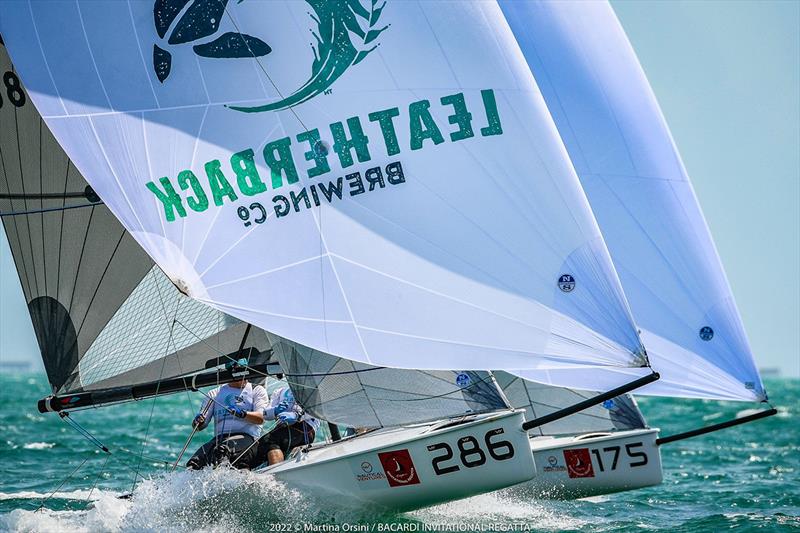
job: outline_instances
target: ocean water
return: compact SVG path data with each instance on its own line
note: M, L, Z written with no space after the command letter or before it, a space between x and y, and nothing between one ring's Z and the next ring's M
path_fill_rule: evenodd
M377 515L346 506L346 502L321 500L289 488L269 476L221 469L190 473L179 469L172 473L165 462L174 461L189 433L189 422L202 397L196 392L75 413L72 417L113 451L108 457L54 414L39 415L34 404L49 391L43 375L1 375L0 380L0 531L227 531L232 532L271 531L269 523L300 525L299 531L331 531L336 523L340 531L366 526L366 531L411 530L469 531L470 524L496 524L534 531L630 531L653 530L686 531L800 531L800 380L773 380L766 383L772 400L779 409L778 416L701 437L668 445L663 448L664 483L658 487L575 501L539 501L489 494L409 513ZM641 407L651 427L660 427L665 435L724 420L752 407L744 404L652 398L640 398ZM142 473L133 500L121 500L116 497L131 490L135 471ZM190 447L189 455L202 440L197 438ZM315 530L302 524L317 524Z

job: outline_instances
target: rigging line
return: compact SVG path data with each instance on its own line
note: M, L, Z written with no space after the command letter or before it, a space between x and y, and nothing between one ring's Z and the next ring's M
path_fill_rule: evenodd
M131 491L129 492L133 493L138 479L141 463L146 445L152 419L160 385L161 378L163 375L163 371L166 361L165 357L162 363L161 376L160 374L156 390L156 394L154 395L150 413L140 453L136 468L134 472L134 476Z
M161 291L160 285L154 274L153 278L165 318L168 317L166 306ZM182 375L183 373L182 364L181 364L177 346L174 341L171 329L170 336L170 340L172 340L172 344L177 364ZM179 296L178 303L173 320L173 328L175 322L177 322L178 309L183 300L182 301ZM190 406L190 410L194 410L194 406L190 395L188 389L186 390L187 400ZM180 325L189 330L183 324ZM161 268L156 265L156 268L160 269ZM167 278L166 274L163 275Z
M81 467L86 463L90 456L95 452L90 452L90 455L87 455L84 459L68 476L63 479L56 489L51 492L47 497L42 500L40 504L34 512L38 512L43 509L45 504L59 491L68 480L73 477Z
M282 100L285 99L283 94L267 72L260 60L255 54L247 41L242 37L243 42L252 56L256 63ZM218 0L218 2L238 33L241 35L243 34L237 23L227 9L227 2L223 2L223 0ZM288 109L297 120L304 130L308 132L308 128L299 116L294 109L294 106L289 106Z
M104 202L100 201L102 202L87 204L82 204L71 206L38 209L36 210L17 211L11 212L0 212L0 217L26 215L44 213L56 211L63 211L71 209L81 208L86 207L91 207L104 204Z
M56 290L55 294L58 298L60 294L61 263L61 258L64 229L64 213L63 209L61 211L61 218L59 226L58 257L56 284ZM71 160L67 157L66 171L64 177L64 193L66 193L69 181L69 173L71 164ZM66 207L66 197L62 201L62 207Z
M320 377L338 375L355 374L377 370L385 369L388 367L380 366L373 366L366 369L347 371L320 373L313 373L303 374L280 372L287 377ZM181 321L176 319L175 322L182 326L187 332L195 337L199 343L201 343L213 350L220 356L225 357L231 361L236 361L233 357L224 353L193 332L185 325ZM270 377L270 374L262 372L248 365L245 365L246 368L256 374L266 377Z
M79 198L88 199L86 191L81 192L47 193L39 193L0 193L0 199L44 200L51 199L60 199Z
M98 473L86 499L87 503L89 501L94 490L101 476L105 473L105 469L109 460L111 456L107 454L103 464L103 465Z
M44 216L43 213L40 219L40 224L42 243L41 242L45 292L45 294L49 294L47 283L47 256L46 251L45 228ZM39 166L40 188L40 195L43 190L42 155L42 132L43 124L41 118L39 121ZM43 208L43 201L40 200L40 208Z
M488 378L480 378L478 381L465 387L460 387L451 391L437 395L424 396L419 398L400 399L394 398L375 398L375 400L380 401L402 402L421 401L430 400L444 397L459 393L470 388L477 386L482 383L488 382ZM374 389L384 390L397 393L398 391L373 385L368 386ZM412 391L406 394L414 394ZM461 399L459 398L451 398L454 399Z
M71 418L68 412L64 411L59 412L59 417L66 423L87 439L98 447L107 454L111 453L107 447L98 439L92 435L92 434L76 421Z
M168 354L165 354L162 360L162 365L153 400L143 442L142 443L141 452L134 475L131 491L129 492L133 493L138 479L141 462L146 446L155 406L159 391ZM180 306L180 300L176 306L176 307L172 322L170 326L169 340L165 351L168 351L170 342L174 343L173 336L174 327L178 310Z

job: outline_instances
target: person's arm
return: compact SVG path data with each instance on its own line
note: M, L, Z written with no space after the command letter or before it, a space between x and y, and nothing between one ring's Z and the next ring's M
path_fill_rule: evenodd
M208 414L211 401L209 398L203 404L200 411L197 414L193 420L192 425L196 427L198 431L202 431L209 425L211 417Z
M252 390L253 398L253 411L245 411L238 408L234 414L235 416L253 424L262 425L264 421L264 414L263 412L267 402L266 393L265 389L260 386L254 386Z

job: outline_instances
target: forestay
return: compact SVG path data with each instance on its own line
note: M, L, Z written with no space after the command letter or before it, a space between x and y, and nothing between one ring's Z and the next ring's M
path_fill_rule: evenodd
M200 369L219 352L228 353L239 348L245 324L181 295L94 193L61 148L37 112L8 57L4 46L0 43L0 75L5 86L0 95L0 212L53 393L63 394L120 387L184 375ZM254 332L247 346L259 344ZM259 334L262 347L266 342L263 333Z
M316 350L376 365L410 368L560 368L573 364L640 367L647 361L602 237L531 73L497 5L492 3L371 1L237 2L196 0L36 2L18 0L0 4L0 26L31 96L61 143L116 216L180 289L200 302Z
M502 409L508 407L491 374L484 371L454 371L412 370L377 367L347 360L309 348L268 333L274 357L279 361L298 402L312 415L330 422L358 428L367 428L396 426Z
M766 396L726 276L690 182L658 104L632 48L610 6L604 2L534 2L510 1L500 3L543 93L586 192L610 250L654 369L661 373L661 379L636 393L738 400L763 400ZM571 371L519 373L534 380L584 388L587 384L604 390L630 378L627 372L583 368Z
M575 435L593 432L610 432L646 428L646 422L633 396L627 394L616 397L572 415L529 430L534 434L545 435ZM502 371L492 373L512 407L526 409L526 420L532 420L555 412L596 395L598 393L563 388L532 382Z

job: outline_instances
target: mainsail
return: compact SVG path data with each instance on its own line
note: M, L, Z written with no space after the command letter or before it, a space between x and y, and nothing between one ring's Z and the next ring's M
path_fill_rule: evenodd
M492 3L365 1L308 2L88 1L42 3L22 0L0 3L0 27L31 98L66 151L115 216L182 292L220 311L318 351L369 364L417 369L558 368L580 365L642 367L647 360L602 237L533 77L498 6Z
M104 390L176 377L204 369L207 361L220 353L236 352L242 341L246 324L181 295L94 193L43 122L10 61L4 46L0 43L0 73L8 90L2 92L3 102L0 108L0 213L36 334L48 378L55 395ZM245 346L269 348L263 333L252 332Z
M654 368L661 374L661 379L636 393L733 400L764 400L766 395L726 277L704 217L666 123L637 58L610 6L604 2L540 2L504 1L500 4L544 95L603 232ZM587 383L604 389L630 377L623 371L581 368L569 371L525 371L518 374L534 380L584 388Z
M509 406L499 391L492 375L484 371L455 371L411 370L377 367L344 359L309 348L268 333L273 354L279 361L295 397L306 411L329 422L360 428L395 426L501 409Z

